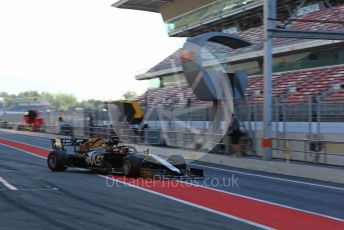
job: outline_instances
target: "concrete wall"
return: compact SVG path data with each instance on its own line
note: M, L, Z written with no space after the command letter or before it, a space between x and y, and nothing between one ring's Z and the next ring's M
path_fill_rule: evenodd
M308 133L294 132L287 133L284 137L282 137L282 133L273 132L273 137L276 138L289 138L294 140L286 140L274 141L273 146L276 150L273 151L273 157L283 159L287 161L288 159L293 160L311 162L315 162L315 153L309 153L309 146ZM324 142L322 150L319 155L318 163L344 166L344 134L321 134L320 140L325 140L330 142ZM256 132L256 140L255 147L257 155L262 155L263 150L261 146L261 140L263 136L262 130L261 131ZM341 143L332 143L329 141L341 141Z
M316 153L309 153L309 146L310 142L307 130L300 131L295 127L298 132L289 132L285 134L278 132L273 132L273 138L280 139L294 139L292 140L285 140L273 141L273 154L274 158L278 158L284 160L293 160L309 162L315 162ZM167 145L182 148L190 148L192 149L196 147L197 143L201 145L203 149L207 149L209 150L214 148L215 142L219 143L222 137L215 137L191 133L185 133L185 130L180 128L166 128L167 133L166 136L169 140ZM318 155L319 157L317 163L336 165L344 166L344 134L332 133L323 133L317 137L324 141L322 151ZM253 143L252 142L253 149L257 155L261 156L263 151L261 145L261 141L263 137L262 130L258 130L254 133L252 133ZM204 129L199 129L200 133L207 131ZM250 147L248 153L249 154L253 154ZM301 123L300 127L302 127Z

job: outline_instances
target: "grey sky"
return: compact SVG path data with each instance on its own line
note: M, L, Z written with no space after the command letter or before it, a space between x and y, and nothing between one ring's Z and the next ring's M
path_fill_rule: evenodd
M28 90L48 91L54 93L62 92L75 94L79 99L119 99L125 91L132 90L142 94L148 83L134 80L135 74L153 66L182 45L182 39L168 38L162 20L159 14L128 10L123 10L110 7L114 0L0 0L0 90L12 93Z

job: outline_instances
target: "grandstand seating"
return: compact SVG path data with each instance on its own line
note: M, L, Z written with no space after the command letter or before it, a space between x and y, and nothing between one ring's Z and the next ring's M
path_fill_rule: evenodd
M305 102L320 95L321 101L330 103L339 101L344 102L344 65L333 66L274 73L273 78L273 89L272 93L274 100L289 104ZM193 94L191 88L184 86L178 87L168 87L160 89L148 90L146 94L138 98L140 104L156 105L180 107L186 106L189 97L193 106L198 105L203 106L206 102L199 101ZM229 50L219 46L209 45L208 50L211 50L214 55L222 53L231 56L247 52L262 50L263 34L264 29L260 26L241 31L239 31L236 35L250 41L253 46L235 50ZM339 16L344 15L344 4L333 7L332 9L326 8L297 17L297 19L312 20L336 21ZM340 24L297 21L293 21L286 27L291 29L310 30L328 30L340 32L344 32L344 26ZM262 75L249 76L248 83L248 87L246 91L247 98L250 103L262 103L263 99L263 79ZM148 72L153 73L157 71L171 69L171 62L174 66L181 67L180 56L181 48L169 57L161 62ZM288 44L304 42L304 40L298 39L276 38L274 41L274 46L284 46ZM280 21L279 25L284 25Z
M246 30L240 31L234 35L236 35L251 42L253 44L252 46L234 50L229 51L227 47L222 46L222 51L220 46L209 45L208 49L215 52L225 53L230 56L234 56L239 54L244 53L252 52L262 50L263 34L264 31L263 26L258 26ZM322 30L324 31L329 30L339 32L344 32L344 26L341 24L328 23L306 22L295 21L286 26L290 29ZM326 8L301 16L297 17L297 19L312 20L317 19L325 21L328 20L335 21L337 20L336 15L332 12L334 12L338 15L344 15L344 4L332 7L333 10ZM148 71L149 73L153 73L158 71L172 69L172 67L181 67L180 56L181 48L172 54L167 58L162 61ZM305 41L301 39L279 38L275 38L273 41L275 47L288 45L293 44L303 43ZM282 26L283 22L278 24Z
M190 101L193 106L198 105L204 105L205 103L201 101L197 100L196 96L193 94L191 88L186 86L179 86L177 87L169 87L157 89L150 89L144 94L137 98L137 101L142 105L146 105L146 103L150 106L154 105L157 106L162 106L169 107L167 106L180 107L186 107L188 99L190 99Z
M342 84L344 81L344 67L342 64L341 66L307 69L274 74L273 81L273 89L272 94L274 98L279 100L284 103L295 103L304 102L316 96L324 96L337 84ZM258 103L263 101L262 90L263 81L262 76L254 76L252 80L249 80L249 86L246 93L252 102ZM331 95L327 97L330 98L325 101L331 101ZM255 95L256 90L261 94Z
M286 98L283 102L290 103L295 103L309 100L313 97L319 96L323 96L330 92L333 86L337 84L341 84L344 80L344 74L339 73L344 69L341 65L337 67L330 68L332 67L323 68L319 71L311 73L313 76L311 81L310 81L303 87L295 93Z
M336 91L332 94L325 98L324 97L324 101L329 102L343 102L344 100L344 86L343 84L343 89Z
M272 94L275 99L281 102L290 104L295 103L305 102L313 97L320 96L323 102L344 102L344 65L340 65L336 66L308 69L278 73L273 74L273 89ZM155 105L179 107L186 107L188 98L190 98L192 106L202 106L206 104L206 102L199 101L192 92L191 88L186 86L180 86L176 87L169 87L157 89L151 89L137 99L140 104L145 104L145 98L146 96L148 105ZM256 75L248 77L248 86L246 91L246 95L249 103L262 103L263 99L263 75ZM333 89L338 85L337 89Z
M300 17L297 18L299 19L314 20L333 21L331 22L336 21L340 18L343 13L344 9L344 4L333 7L333 9L325 8ZM329 30L334 31L343 30L343 25L338 23L323 23L307 22L297 21L293 23L292 27L293 29L308 30Z
M324 97L323 101L328 102L343 102L344 100L344 67L334 75L332 76L331 80L335 85L333 86L337 87L325 97ZM338 84L335 84L336 83Z

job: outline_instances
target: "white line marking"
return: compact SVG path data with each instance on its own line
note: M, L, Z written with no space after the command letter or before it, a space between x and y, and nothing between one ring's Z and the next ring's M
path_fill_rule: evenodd
M18 190L16 187L11 184L1 177L0 178L0 183L1 183L10 190Z
M278 177L266 176L258 174L242 172L242 171L233 170L220 168L216 168L211 166L208 166L200 164L188 163L190 165L198 166L206 168L208 168L221 171L225 171L245 175L263 178L267 179L278 180L293 183L302 184L316 187L320 187L337 190L344 191L344 188L332 186L318 184L314 183L299 181L288 179L280 178ZM33 145L22 142L15 141L5 138L1 138L3 139L19 143L24 144L35 147L39 147L37 146ZM40 148L51 151L51 149L49 149L40 147L38 148ZM33 155L32 153L25 151L26 152ZM6 146L11 147L11 146L6 145Z
M45 150L52 151L52 149L50 149L43 147L38 146L26 143L27 142L22 142L9 139L5 138L0 138L1 139L7 140L8 141L15 142L20 144L24 144L30 146L43 149ZM44 139L46 140L50 142L50 139ZM5 145L4 143L3 145Z
M314 212L301 209L285 205L272 202L255 198L239 194L233 193L226 191L217 189L210 187L203 186L199 184L195 184L180 180L180 182L191 185L195 185L195 186L204 188L220 192L231 195L237 196L248 199L258 201L264 203L270 204L272 205L281 207L294 210L303 212L331 219L344 222L344 219L342 219L326 215Z
M18 191L55 191L59 189L57 188L26 188L22 189L18 189Z
M34 192L37 191L55 191L59 190L58 188L44 189L38 189L34 188L30 189L31 188L25 189L27 188L23 189L21 188L16 190L19 192L22 191ZM9 191L6 189L0 189L0 191L7 191L5 190Z
M126 184L131 187L167 198L173 200L192 206L212 212L230 218L239 220L245 222L246 221L251 222L246 220L224 213L211 209L201 206L176 198L172 197L140 187L118 180L101 175L97 174L98 176L116 181L123 184ZM195 184L192 184L193 185L213 190L220 192L229 194L245 198L257 201L274 205L303 212L324 217L327 218L339 221L344 222L344 220L342 219L325 215L309 211L288 206L281 204L275 203L246 196L225 191L216 189L215 188L207 187ZM231 170L202 165L189 163L189 165L201 166L202 167L214 169L216 170L232 172L259 177L279 180L291 182L311 185L316 186L333 188L343 190L340 188L329 186L321 185L310 183L291 180L280 178L260 175L258 174L247 173L234 170ZM29 154L38 157L45 159L47 158L13 147L6 145L7 146ZM259 226L265 229L272 229L272 228L262 225L252 222L254 226ZM188 184L190 183L183 181L179 181ZM38 147L38 146L31 145L31 146Z
M232 219L248 224L254 226L264 229L268 229L269 230L274 229L267 226L262 225L257 223L234 216L208 208L189 202L163 194L157 192L133 185L128 183L101 175L97 174L98 176L103 178L110 179L119 183L125 184L133 188L134 188L150 193L163 197L182 203L191 206L210 212L216 214ZM46 158L20 149L18 148L3 144L1 144L6 146L29 154L38 157L45 159L47 159ZM33 146L36 147L38 146Z
M48 140L56 138L72 138L70 137L58 135L49 134L47 135L51 135L50 139L49 137L41 137L32 135L35 133L30 132L23 134L25 133L16 133L8 132L1 130L0 131L2 133L3 133L8 136L10 135L15 136L21 136L28 137L33 139ZM4 137L3 139L5 139Z
M320 187L337 190L344 191L344 188L331 186L318 184L307 182L299 181L288 179L281 178L277 177L267 176L258 174L242 172L241 171L233 170L228 169L218 168L213 167L200 164L189 163L189 165L192 165L207 168L216 170L229 172L236 173L240 174L245 175L263 178L268 179L277 180L294 183L307 185L316 187Z
M97 175L108 180L112 180L122 184L128 185L130 187L147 192L153 194L172 200L188 205L194 207L213 213L232 219L251 225L257 227L264 229L275 229L270 227L263 225L244 219L225 213L212 209L199 205L180 199L170 196L157 192L141 187L119 180L102 175Z
M15 149L19 151L24 152L30 155L38 157L43 159L47 159L47 158L33 153L23 150L19 148L14 147L6 144L2 144L1 142L0 146L1 145L14 149Z

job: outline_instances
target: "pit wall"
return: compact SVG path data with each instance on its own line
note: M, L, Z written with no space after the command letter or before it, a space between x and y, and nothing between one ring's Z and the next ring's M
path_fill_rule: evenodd
M319 163L324 164L344 166L344 123L324 123L320 124L320 129L317 123L297 122L288 122L284 124L282 122L273 124L273 157L286 160L287 161L292 160ZM205 142L211 143L207 146L214 146L214 142L219 142L222 138L218 136L214 138L211 133L207 134L208 130L202 127L209 127L210 124L199 122L198 126L198 130L201 134L188 133L187 129L179 127L165 127L166 132L159 137L165 136L169 140L165 143L169 146L184 148L194 148L198 149L199 144L204 151L214 149L206 146ZM246 140L242 141L251 146L243 146L248 154L261 156L263 152L261 145L261 141L263 137L262 126L260 121L255 124L251 124L251 131L248 131L251 141L247 142ZM310 145L312 141L321 142L321 150L316 153L310 151ZM229 154L228 147L222 146L223 152ZM317 134L318 129L322 132ZM244 126L248 127L247 122Z
M179 154L185 157L188 162L195 163L202 162L244 169L278 174L305 178L337 183L344 184L343 170L341 168L327 167L321 167L320 165L304 164L296 164L274 161L264 161L259 159L245 158L234 158L218 154L209 154L192 150L178 149L169 149L157 147L139 145L137 147L140 152L149 148L152 153L167 157L172 155ZM54 138L68 138L67 136L55 135L43 133L36 133L21 131L4 129L0 129L0 132L4 132L32 136L45 138L49 139Z

